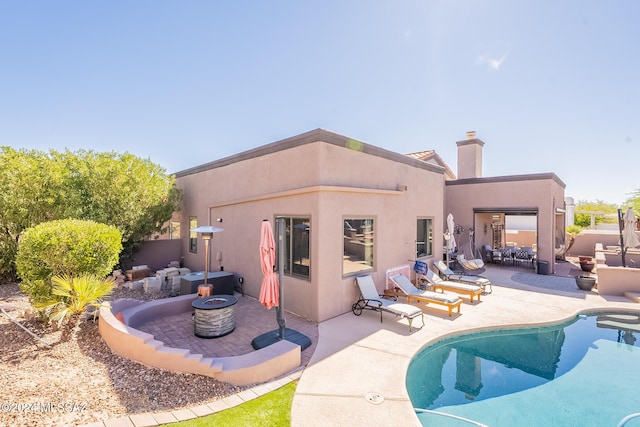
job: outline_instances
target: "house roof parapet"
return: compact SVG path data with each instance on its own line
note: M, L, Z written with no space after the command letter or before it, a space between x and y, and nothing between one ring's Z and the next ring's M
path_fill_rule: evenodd
M566 188L566 184L554 173L539 173L535 174L527 174L503 176L474 178L469 178L447 181L445 181L445 185L457 185L476 184L487 183L512 182L538 180L552 180L563 188Z
M181 177L225 166L242 161L251 159L311 143L322 142L362 152L371 155L380 157L397 162L406 164L410 166L442 174L446 173L444 168L440 166L428 163L391 151L356 140L324 129L320 128L265 145L214 161L180 171L175 173L175 177Z

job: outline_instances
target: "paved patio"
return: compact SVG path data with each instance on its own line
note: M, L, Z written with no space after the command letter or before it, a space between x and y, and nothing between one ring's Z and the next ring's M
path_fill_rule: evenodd
M136 329L154 335L155 339L163 342L170 347L189 349L193 353L202 354L206 357L219 357L236 356L252 352L251 340L264 333L278 329L276 318L276 307L268 310L252 297L235 294L239 301L235 306L234 317L236 326L234 331L227 335L212 339L199 338L194 335L194 324L191 311L183 313L159 318L141 325ZM318 329L317 324L285 312L286 327L298 331L311 339L312 345L301 353L301 362L304 366L309 362L318 342Z

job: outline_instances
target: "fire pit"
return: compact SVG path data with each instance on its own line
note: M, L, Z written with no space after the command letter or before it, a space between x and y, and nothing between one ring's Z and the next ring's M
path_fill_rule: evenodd
M235 328L234 311L237 300L236 296L224 295L214 295L210 297L199 298L192 302L192 306L195 310L194 319L194 335L200 338L214 338L223 336L232 332Z

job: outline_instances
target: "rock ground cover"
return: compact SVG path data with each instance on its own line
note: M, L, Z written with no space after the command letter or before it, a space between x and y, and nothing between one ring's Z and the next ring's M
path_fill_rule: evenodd
M27 296L21 292L18 284L2 284L0 288L0 307L52 347L46 347L7 318L4 314L0 314L0 426L48 426L75 425L104 420L128 414L173 410L214 401L238 392L245 388L223 383L211 378L197 375L173 373L141 365L112 353L99 334L97 321L83 320L75 337L65 342L60 342L61 332L35 319L28 320L24 314L25 310L32 310ZM161 293L149 294L120 287L113 292L112 299L127 297L142 299L152 299L167 296Z

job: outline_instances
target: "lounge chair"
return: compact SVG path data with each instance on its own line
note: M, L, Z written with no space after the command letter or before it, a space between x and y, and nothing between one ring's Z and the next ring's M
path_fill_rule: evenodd
M442 261L438 261L432 264L439 272L440 276L446 280L451 281L465 283L473 285L479 286L483 289L483 294L488 294L492 292L492 285L491 281L486 278L478 276L471 276L458 274L454 272Z
M367 309L380 312L381 324L382 322L382 312L386 311L402 318L407 317L409 324L409 331L412 332L412 322L414 318L421 317L422 321L422 326L424 326L424 314L420 308L407 304L399 303L385 299L379 295L372 278L370 275L356 277L356 282L360 291L360 299L352 305L352 312L357 316L361 315L363 310Z
M422 291L416 288L407 277L401 274L400 274L389 277L399 291L387 290L386 293L397 296L406 296L409 303L413 300L422 302L438 304L446 306L450 317L452 315L452 311L455 307L460 314L460 306L462 301L458 295L451 293L427 291Z
M472 303L476 296L480 302L480 296L483 292L482 287L471 284L444 280L439 276L430 270L427 270L426 274L420 276L428 281L433 287L435 291L450 291L455 293L468 295Z

